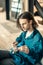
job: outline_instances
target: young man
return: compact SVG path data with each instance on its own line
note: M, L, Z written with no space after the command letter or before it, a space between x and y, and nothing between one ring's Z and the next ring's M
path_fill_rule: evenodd
M34 65L40 61L42 57L42 53L43 47L42 49L43 45L42 43L43 43L41 34L39 32L36 28L38 26L34 19L33 15L29 12L25 12L20 15L19 16L17 19L17 24L20 29L21 27L22 32L23 31L20 35L20 36L16 38L16 40L13 44L15 53L14 54L10 53L9 53L13 59L14 63L17 65ZM9 63L9 65L10 65L10 64Z
M24 57L21 57L25 59L20 61L23 61L21 62L25 64L21 64L23 65L34 65L40 61L42 57L42 53L43 43L42 39L43 39L41 35L37 29L36 29L38 25L37 24L34 19L33 15L29 12L25 12L23 13L18 17L17 22L18 27L23 31L19 37L17 37L16 42L13 43L14 48L16 44L16 46L17 46L15 51L19 50L17 51L19 51L18 54L18 55L22 56ZM17 63L17 61L15 62L17 65L22 65L20 64L22 63L18 64ZM17 55L16 59L18 57ZM21 54L22 55L20 55L20 54ZM14 57L15 57L15 56L14 55ZM18 60L18 62L19 62L19 61Z

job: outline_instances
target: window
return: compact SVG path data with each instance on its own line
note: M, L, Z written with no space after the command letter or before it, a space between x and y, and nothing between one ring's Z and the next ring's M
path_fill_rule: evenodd
M11 3L11 17L14 17L12 18L17 19L18 14L22 12L22 0L12 0Z

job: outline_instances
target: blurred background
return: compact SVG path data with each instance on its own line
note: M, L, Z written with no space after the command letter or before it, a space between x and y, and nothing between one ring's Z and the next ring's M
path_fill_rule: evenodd
M16 23L17 18L19 14L25 11L30 11L33 15L35 19L38 24L39 25L37 29L39 30L42 36L43 36L43 0L0 0L0 49L1 49L5 50L3 49L8 50L12 47L12 44L15 40L16 38L22 31L17 28Z

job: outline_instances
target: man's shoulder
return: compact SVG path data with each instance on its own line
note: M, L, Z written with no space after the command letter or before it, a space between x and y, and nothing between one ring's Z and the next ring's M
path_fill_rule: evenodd
M36 29L35 31L34 38L35 39L37 39L38 40L43 38L40 32Z

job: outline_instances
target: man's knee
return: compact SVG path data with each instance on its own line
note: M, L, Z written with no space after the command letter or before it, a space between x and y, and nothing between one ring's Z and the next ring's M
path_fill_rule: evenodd
M11 58L10 53L9 55L9 51L4 50L0 50L0 60L7 58Z
M14 61L12 60L14 59L5 59L1 61L1 65L15 65Z

